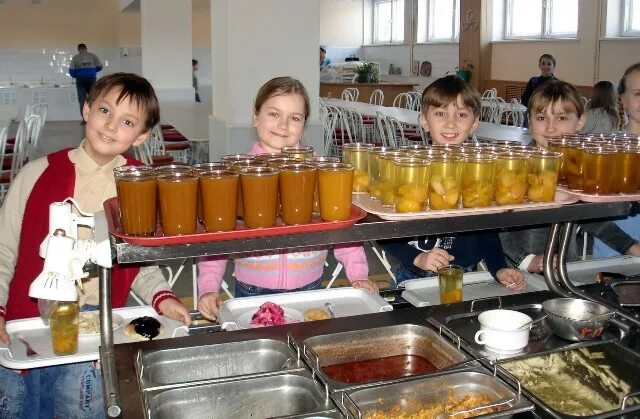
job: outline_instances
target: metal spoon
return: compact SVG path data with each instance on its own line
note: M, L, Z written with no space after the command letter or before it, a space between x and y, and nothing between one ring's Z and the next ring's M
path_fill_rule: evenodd
M536 319L530 321L523 324L514 330L518 330L526 328L526 327L538 322L546 318L547 316L547 314L544 315Z
M324 304L329 314L330 319L331 318L335 318L336 317L334 311L333 311L331 303L327 302Z

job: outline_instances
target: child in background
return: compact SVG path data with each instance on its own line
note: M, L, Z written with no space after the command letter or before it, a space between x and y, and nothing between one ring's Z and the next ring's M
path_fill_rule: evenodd
M436 275L438 268L447 266L454 261L467 272L474 271L479 262L484 261L491 275L504 285L515 291L526 289L523 273L507 266L498 234L493 232L467 233L443 237L429 236L415 237L411 241L396 239L383 242L383 248L401 262L395 271L396 284L406 280ZM420 123L424 130L429 133L434 144L443 145L447 144L456 145L463 143L478 126L481 107L480 96L476 90L459 77L451 75L437 80L427 87L422 96L422 111L420 115Z
M261 295L321 288L320 278L322 274L328 250L328 246L318 246L292 251L262 252L253 256L234 259L236 280L235 297ZM247 154L279 153L284 146L297 146L301 141L306 120L309 114L309 99L305 88L299 81L289 77L277 77L264 84L260 89L255 100L253 120L257 133L258 140ZM211 257L200 259L199 264L198 290L199 294L198 309L206 318L215 319L222 302L219 291L227 263L227 257ZM361 288L377 293L379 288L368 279L368 267L364 249L358 245L335 245L334 252L336 259L344 265L347 276L354 288Z
M585 112L585 125L577 132L581 134L610 134L614 132L618 129L618 111L616 105L616 97L615 86L609 81L600 81L594 85L592 96Z
M529 103L529 129L533 136L536 144L540 147L547 148L549 139L578 131L585 123L583 98L576 88L568 82L553 80L547 82L535 91ZM540 273L543 269L543 255L547 241L549 231L547 227L532 229L514 229L500 235L505 252L510 263L514 266L532 273ZM623 253L640 254L640 246L612 222L582 223L583 228L594 236L599 237ZM572 238L568 256L569 261L579 260L576 240Z
M620 130L633 136L640 136L640 63L635 63L626 70L618 86L618 117ZM613 221L615 224L634 238L640 238L640 215L636 214L625 219ZM598 258L620 255L620 252L608 246L597 238L594 242L593 258ZM625 124L625 114L627 121Z
M39 316L37 300L28 297L30 283L43 269L44 261L38 254L38 245L48 234L49 204L73 196L83 210L90 212L101 210L104 201L117 195L113 169L128 164L140 164L121 155L131 147L143 143L150 130L159 121L159 106L154 90L147 80L134 74L117 73L102 78L93 86L82 108L83 117L86 122L85 137L78 148L62 150L26 164L13 181L0 212L0 341L9 345L10 339L5 327L5 321ZM0 367L0 417L64 417L103 418L104 414L100 370L91 362L80 363L18 371ZM141 268L113 266L112 275L112 300L114 308L123 306L131 288L160 313L188 325L190 321L189 311L172 292L158 266ZM98 277L92 277L83 284L83 290L78 292L82 309L96 309L98 302ZM79 238L91 238L89 229L79 227Z

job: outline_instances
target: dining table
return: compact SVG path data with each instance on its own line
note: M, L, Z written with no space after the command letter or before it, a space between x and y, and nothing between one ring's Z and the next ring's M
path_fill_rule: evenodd
M331 98L322 98L323 104L352 110L357 112L364 116L375 117L378 112L387 117L391 117L396 118L402 125L418 125L420 112L404 108L383 106ZM522 144L529 144L533 138L528 129L482 121L474 133L477 138L483 140L517 141Z

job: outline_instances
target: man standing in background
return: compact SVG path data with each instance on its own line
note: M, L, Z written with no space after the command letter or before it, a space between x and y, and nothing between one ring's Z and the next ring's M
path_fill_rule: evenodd
M102 70L102 64L97 55L87 51L87 47L84 43L80 43L77 48L79 52L72 59L69 69L70 76L76 79L76 86L81 116L84 103L88 93L95 82L97 77L97 73ZM82 124L84 125L85 121L83 120Z
M195 101L197 102L201 102L198 89L198 80L196 75L196 71L198 71L198 60L194 59L192 59L192 77L193 87L195 91Z
M326 57L326 47L324 46L320 46L319 51L320 66L320 70L329 65L333 62L331 59Z

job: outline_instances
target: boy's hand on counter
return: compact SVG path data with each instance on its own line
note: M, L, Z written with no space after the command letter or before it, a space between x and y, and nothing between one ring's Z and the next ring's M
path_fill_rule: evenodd
M419 254L414 260L414 265L419 268L426 271L430 271L437 272L439 268L449 266L451 261L452 261L456 258L454 256L449 254L446 250L439 248L434 248L429 251Z
M379 292L379 288L377 284L369 280L356 280L351 283L351 287L358 289L358 288L366 290L372 292L370 293L378 294Z
M521 291L525 289L527 285L522 272L518 270L510 268L504 268L497 271L496 275L499 282L508 288L514 291Z
M213 321L217 321L217 311L222 305L224 301L221 295L217 293L213 292L208 292L201 296L198 302L197 309L203 316L209 320Z
M173 298L168 298L159 303L158 307L160 311L164 316L180 322L187 326L190 326L192 321L190 316L189 311L180 301Z
M10 338L7 332L6 331L6 322L4 317L0 317L0 341L5 344L8 345L10 344Z
M544 256L542 255L537 255L532 258L527 268L527 271L531 273L542 273L543 271L543 266L544 268L543 262ZM557 269L557 255L554 255L553 262L553 267Z

